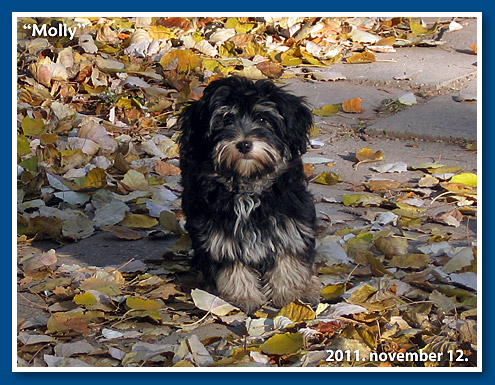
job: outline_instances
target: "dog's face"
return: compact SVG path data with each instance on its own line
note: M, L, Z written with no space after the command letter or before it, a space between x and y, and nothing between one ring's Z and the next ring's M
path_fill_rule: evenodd
M217 173L226 177L256 178L272 173L283 164L305 152L306 148L308 131L312 123L311 112L301 99L277 87L268 81L253 82L245 79L231 77L213 82L205 89L203 98L187 107L181 116L180 123L182 132L180 140L181 154L181 161L193 161L197 163L210 162Z

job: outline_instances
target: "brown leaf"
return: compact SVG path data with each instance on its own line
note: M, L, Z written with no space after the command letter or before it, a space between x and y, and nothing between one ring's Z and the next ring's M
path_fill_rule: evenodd
M361 113L363 112L362 105L362 99L359 97L347 100L342 103L342 109L344 112L353 113Z
M181 173L180 168L173 165L164 161L159 160L155 166L155 170L158 174L162 176L173 175L178 175Z
M256 67L265 75L271 78L279 78L282 74L283 70L283 66L278 63L277 63L270 61L263 61L261 62L256 64Z
M148 293L148 296L153 299L159 299L166 300L171 296L178 294L182 294L181 292L176 289L176 285L171 283L167 283L162 285Z
M352 56L346 59L346 62L350 64L358 64L371 63L376 61L376 60L375 56L370 52L366 51L365 52L352 54Z

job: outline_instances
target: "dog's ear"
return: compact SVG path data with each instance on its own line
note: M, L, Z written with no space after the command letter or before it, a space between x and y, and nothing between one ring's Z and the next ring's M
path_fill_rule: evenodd
M178 127L180 131L179 142L181 153L181 158L185 158L196 161L207 159L209 147L208 143L210 132L210 119L214 111L222 106L225 100L228 100L229 95L232 90L239 88L240 80L233 77L217 80L211 83L206 87L200 100L191 103L184 108L179 116L178 123Z
M178 119L177 126L180 132L178 140L179 144L181 159L193 161L203 160L206 155L206 148L205 143L206 137L209 127L208 102L206 98L203 98L198 101L195 101L185 106L181 112Z
M278 110L284 119L284 127L282 127L282 134L288 145L293 158L305 153L309 140L309 131L313 123L313 116L304 99L304 98L296 96L276 86L271 82L263 80L256 82L260 89L272 102L276 104Z

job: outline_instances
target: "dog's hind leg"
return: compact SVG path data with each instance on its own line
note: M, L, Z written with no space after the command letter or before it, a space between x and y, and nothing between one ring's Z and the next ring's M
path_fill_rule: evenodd
M321 284L312 271L311 266L297 258L285 255L276 258L275 265L272 270L268 271L264 277L266 293L272 300L273 304L278 307L282 307L293 301L299 299L316 305L319 301Z
M265 296L260 290L260 281L259 276L254 270L239 262L235 262L221 268L217 275L216 284L218 295L225 300L239 307L247 313L250 313L260 308L267 300Z

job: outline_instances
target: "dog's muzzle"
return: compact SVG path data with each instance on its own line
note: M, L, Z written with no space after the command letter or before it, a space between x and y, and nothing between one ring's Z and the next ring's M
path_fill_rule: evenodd
M243 137L238 139L221 141L214 147L213 159L217 172L230 174L234 173L242 177L262 176L275 170L278 164L282 162L282 157L278 150L267 142L258 138L248 137Z

